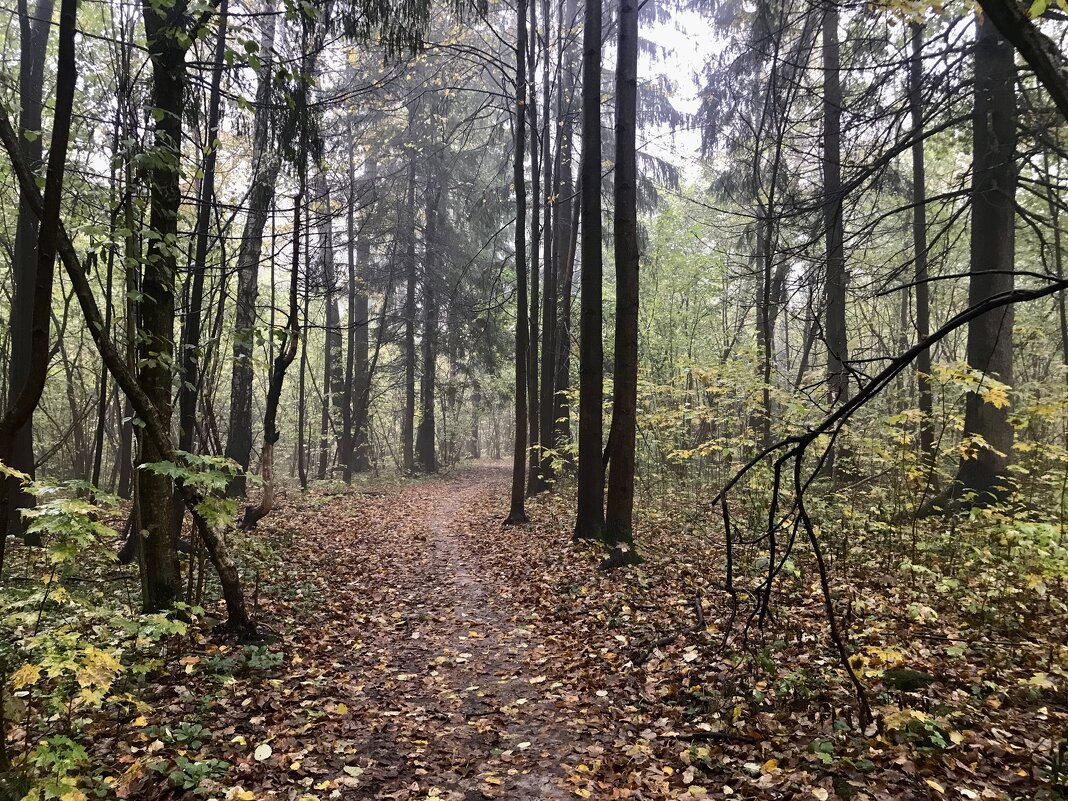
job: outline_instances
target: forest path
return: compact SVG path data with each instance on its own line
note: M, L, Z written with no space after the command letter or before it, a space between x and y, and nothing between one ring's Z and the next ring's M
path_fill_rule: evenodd
M301 798L294 785L316 789L324 777L344 799L450 799L454 801L493 798L553 801L574 797L565 787L562 760L578 746L568 724L576 698L563 695L561 683L538 671L549 663L526 608L498 564L483 558L479 545L500 528L500 499L507 497L508 470L497 465L470 468L457 476L404 484L378 493L341 496L288 521L296 538L298 569L311 583L287 601L270 601L290 608L266 610L271 619L280 614L286 622L287 671L293 706L264 716L274 744L266 775L256 769L255 785L277 790L275 797Z

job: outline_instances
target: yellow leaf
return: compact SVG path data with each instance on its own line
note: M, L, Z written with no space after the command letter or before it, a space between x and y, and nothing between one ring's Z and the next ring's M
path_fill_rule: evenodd
M778 766L778 759L772 758L765 762L762 766L762 771L766 773L770 773L776 770Z
M77 678L79 685L84 688L95 686L106 690L110 687L115 677L122 669L122 663L108 652L92 646L84 648L84 662L78 671Z
M590 790L582 788L577 788L573 791L578 797L586 799L591 797L592 794Z
M925 779L925 783L933 789L940 794L945 794L945 789L943 785L932 779Z
M338 715L345 715L350 711L346 704L342 703L336 704L335 713Z
M13 688L17 690L35 684L40 678L42 669L38 666L30 663L26 663L12 674L11 681Z
M136 718L131 724L134 727L143 727L147 726L147 720L145 716L141 715Z
M493 776L488 776L483 779L487 784L496 785L501 785L502 781L499 777Z

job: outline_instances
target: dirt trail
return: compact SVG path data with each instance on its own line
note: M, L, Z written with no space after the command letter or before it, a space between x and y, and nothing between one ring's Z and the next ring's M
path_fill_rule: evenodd
M480 467L453 478L408 485L373 498L350 514L343 498L308 516L306 533L320 546L307 552L307 574L318 578L286 643L299 660L295 698L304 708L317 703L325 717L296 728L300 714L275 715L278 745L287 749L278 763L297 762L304 774L337 776L343 799L514 799L526 801L557 801L573 797L566 787L561 757L574 751L559 682L537 672L542 645L524 623L527 612L500 575L479 559L472 525L484 526L497 498L505 497L506 470ZM294 799L292 775L260 778Z

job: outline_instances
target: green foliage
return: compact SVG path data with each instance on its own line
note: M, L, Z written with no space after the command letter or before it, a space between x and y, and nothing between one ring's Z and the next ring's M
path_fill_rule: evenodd
M96 493L92 503L80 495L86 488L84 483L28 482L27 487L37 497L38 505L26 513L30 530L42 534L45 549L20 549L22 580L5 582L0 592L0 681L4 682L8 717L24 722L25 734L17 746L12 773L43 797L76 801L102 787L100 768L90 760L85 743L101 716L121 716L142 708L136 692L146 676L161 666L160 645L187 632L187 619L203 610L185 607L172 614L139 614L122 600L137 601L128 594L111 592L107 585L111 579L136 584L136 574L127 573L107 577L116 570L111 545L119 535L102 520L114 510L115 499Z
M238 510L237 501L222 494L231 480L243 472L241 466L227 457L197 454L179 451L180 463L165 461L143 464L141 468L170 478L200 491L202 497L196 509L210 525L223 526L232 526L235 522Z

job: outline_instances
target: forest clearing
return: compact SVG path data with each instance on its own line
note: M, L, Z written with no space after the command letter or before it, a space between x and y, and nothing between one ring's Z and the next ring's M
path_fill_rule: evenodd
M1068 800L1068 315L1064 220L1068 207L1068 0L979 0L973 3L746 0L16 0L0 38L0 801L119 799L211 801L674 799Z

